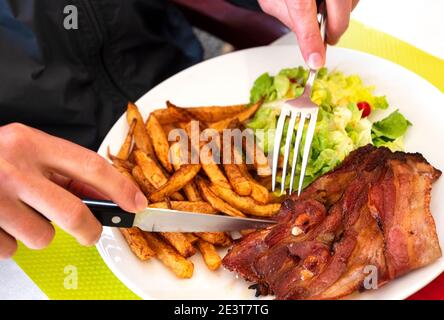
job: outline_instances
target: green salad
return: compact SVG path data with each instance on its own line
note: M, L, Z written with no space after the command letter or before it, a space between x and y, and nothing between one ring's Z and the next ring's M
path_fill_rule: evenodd
M408 128L412 124L397 110L382 120L375 122L370 121L374 113L389 107L386 97L373 95L374 87L364 85L360 77L356 75L346 75L338 71L329 72L325 67L319 71L312 90L312 100L320 106L316 129L304 182L305 187L318 177L335 168L351 151L368 144L387 147L394 151L403 149L403 138ZM282 101L288 99L301 96L309 72L301 67L284 69L274 76L265 73L256 79L250 93L250 102L255 103L262 99L264 103L246 126L256 131L256 136L266 153L272 152L274 139L269 130L276 128ZM298 178L300 171L300 160L296 172ZM287 124L285 128L285 133L289 129ZM297 125L292 130L296 131Z

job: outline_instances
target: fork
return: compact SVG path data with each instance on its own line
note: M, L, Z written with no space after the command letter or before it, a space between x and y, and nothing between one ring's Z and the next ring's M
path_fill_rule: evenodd
M281 194L284 193L287 171L294 128L296 124L296 121L299 117L299 122L297 130L291 170L289 191L290 195L293 189L294 178L298 161L299 150L302 138L306 120L309 121L306 133L300 174L298 188L298 197L301 193L313 138L315 131L317 118L319 107L311 101L311 93L313 84L318 70L310 69L308 78L305 85L303 93L300 97L285 101L280 114L275 132L272 165L272 191L275 192L278 164L282 137L287 117L290 117L288 129L284 146L284 153L281 186ZM323 0L318 7L318 19L322 38L325 42L326 24L326 10L325 3Z

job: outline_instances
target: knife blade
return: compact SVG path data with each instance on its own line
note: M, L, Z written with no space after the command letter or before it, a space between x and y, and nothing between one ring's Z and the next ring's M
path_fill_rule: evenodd
M274 225L276 221L271 220L247 218L198 213L156 208L147 208L141 212L135 214L127 212L122 209L116 204L110 201L90 200L86 199L82 201L87 205L98 220L105 226L124 228L137 227L145 231L154 232L198 232L237 231L245 229L259 229Z

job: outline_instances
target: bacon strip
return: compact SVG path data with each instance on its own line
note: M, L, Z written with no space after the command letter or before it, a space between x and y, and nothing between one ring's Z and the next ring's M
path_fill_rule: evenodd
M298 197L294 194L286 200L276 218L279 223L272 227L249 234L236 243L223 260L223 266L253 283L260 294L274 294L277 299L336 299L366 288L364 284L369 270L376 270L378 287L410 271L430 264L442 255L433 218L430 211L430 196L432 185L442 173L430 165L420 154L392 153L388 149L367 146L354 151L338 168L318 179Z

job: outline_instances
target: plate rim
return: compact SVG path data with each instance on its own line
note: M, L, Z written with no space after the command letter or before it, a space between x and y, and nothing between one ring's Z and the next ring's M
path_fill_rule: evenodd
M236 51L218 56L207 60L202 61L183 70L169 77L150 89L141 96L135 103L137 106L146 95L164 85L165 82L171 81L176 78L180 77L191 69L214 60L224 59L228 56L243 54L250 51L279 48L299 49L298 45L272 45L255 47ZM118 268L117 266L108 255L102 245L102 236L96 246L97 250L106 265L116 277L120 281L130 290L140 298L147 300L157 299L141 289L122 272ZM348 52L352 54L362 55L372 59L378 60L379 62L391 64L399 68L408 73L417 80L428 86L442 96L444 96L444 93L437 87L422 76L403 66L387 59L365 52L353 49L341 47L334 47L329 49L331 50ZM436 279L444 270L444 258L433 263L439 263L441 271L429 272L425 281L418 285L417 282L409 286L409 288L397 294L393 294L393 297L386 298L389 300L403 300L418 292ZM125 115L124 112L113 125L110 129L101 143L97 153L100 154L100 150L104 148L104 142ZM102 235L107 231L115 237L117 230L112 230L115 228L104 227L104 231ZM413 270L409 273L422 269Z

